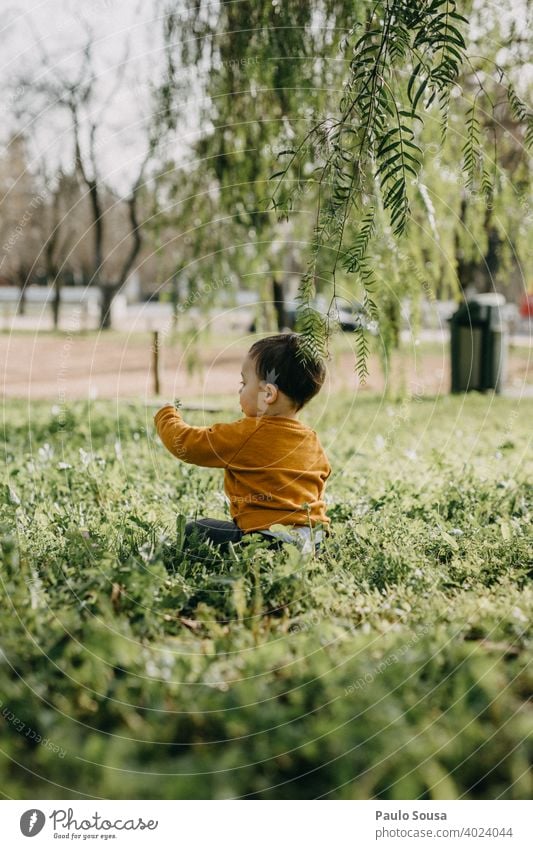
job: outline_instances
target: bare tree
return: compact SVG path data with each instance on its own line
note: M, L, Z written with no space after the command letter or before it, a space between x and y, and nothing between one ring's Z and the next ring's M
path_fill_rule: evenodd
M78 194L76 180L74 174L65 174L61 168L55 176L50 176L43 161L38 172L42 182L48 189L48 200L41 218L43 235L42 242L42 256L47 283L53 287L53 297L51 302L52 318L54 330L59 327L62 288L64 279L70 270L69 254L74 240L75 230L70 214Z
M142 246L142 220L139 209L139 202L144 186L148 166L155 156L162 126L157 117L157 97L153 97L152 111L146 120L144 146L145 151L127 190L119 196L109 186L103 172L102 149L97 137L104 124L106 115L125 82L126 55L119 64L113 88L102 102L93 65L92 38L89 33L78 74L74 78L62 75L55 70L53 62L41 51L43 72L32 79L23 79L20 84L28 102L27 113L34 116L36 103L42 106L38 113L43 119L58 111L67 115L72 148L72 167L89 207L91 253L88 284L98 288L100 295L100 327L105 330L111 326L111 307L114 299L132 271ZM60 299L60 282L56 270L59 254L58 232L54 230L51 239L47 241L45 250L48 271L56 286L55 301L58 306ZM126 233L119 236L113 222L113 214L121 206L125 211Z
M142 245L142 232L139 217L139 197L143 184L146 168L154 152L155 142L149 139L146 153L142 161L129 193L123 200L127 207L130 247L123 259L116 279L110 280L104 273L104 244L106 225L104 198L106 186L99 169L95 142L98 126L96 121L90 121L88 153L83 155L80 140L80 127L79 112L93 97L92 79L85 86L69 91L66 103L71 115L74 146L74 155L76 172L86 188L90 204L92 219L93 251L93 261L92 284L97 286L100 292L100 327L105 330L111 326L111 306L114 298L129 276Z
M0 203L1 207L0 226L0 270L4 276L18 286L19 292L17 311L19 315L24 315L26 306L26 288L35 276L35 260L39 253L40 241L37 224L44 200L44 196L39 190L34 175L29 168L26 147L26 139L18 133L12 137L6 147L6 151L0 162Z

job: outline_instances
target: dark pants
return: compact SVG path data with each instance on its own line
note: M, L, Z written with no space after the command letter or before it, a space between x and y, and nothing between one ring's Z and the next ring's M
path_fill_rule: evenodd
M208 518L187 522L185 529L186 544L190 544L195 536L197 540L206 541L212 541L214 545L223 551L227 549L229 543L236 543L240 542L245 534L234 522L225 521ZM263 532L257 531L252 534L271 540L271 548L280 548L283 543L281 540L274 538Z

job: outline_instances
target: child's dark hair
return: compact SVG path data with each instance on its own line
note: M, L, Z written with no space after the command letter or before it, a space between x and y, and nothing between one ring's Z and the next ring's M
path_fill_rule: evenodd
M262 380L273 383L296 404L298 411L317 394L323 385L326 375L326 370L323 362L319 360L303 360L298 354L301 345L299 334L295 333L286 333L264 338L254 343L249 351L249 356L253 359L258 377Z

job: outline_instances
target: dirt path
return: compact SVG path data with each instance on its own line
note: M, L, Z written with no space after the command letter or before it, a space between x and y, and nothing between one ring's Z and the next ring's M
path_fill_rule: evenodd
M86 335L16 334L0 336L0 385L3 396L55 400L59 403L73 399L115 398L148 399L154 396L153 389L151 339L149 334L91 334ZM161 347L161 397L201 402L202 398L238 393L241 360L249 346L249 340L228 335L227 341L221 337L207 342L196 342L194 348L163 343ZM398 389L402 384L412 392L424 394L440 394L449 392L449 364L447 347L433 346L429 352L421 354L418 348L407 349L396 359L390 384ZM329 391L383 391L385 383L377 357L371 357L369 363L370 374L365 385L361 385L354 371L354 356L343 340L343 350L337 351L329 370ZM507 386L519 389L524 383L533 382L533 376L528 366L527 350L510 353Z

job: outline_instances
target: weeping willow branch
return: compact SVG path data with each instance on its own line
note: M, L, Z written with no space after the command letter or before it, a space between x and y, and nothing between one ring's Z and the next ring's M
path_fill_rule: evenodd
M304 339L303 356L314 357L327 354L336 296L336 272L339 265L359 278L364 290L364 307L373 318L377 315L377 308L372 296L376 281L370 250L372 239L376 236L374 209L378 201L388 215L395 238L401 238L409 222L409 178L417 179L423 154L416 142L416 125L423 125L425 109L437 98L446 126L450 93L465 60L465 42L461 30L468 21L457 12L455 0L434 0L427 2L408 0L389 0L374 5L360 34L360 27L345 41L349 45L354 38L348 77L339 106L339 115L319 124L305 139L316 148L319 157L317 213L308 266L299 286L297 320ZM278 173L282 183L292 178L292 188L282 200L274 191L273 203L278 212L287 213L291 207L291 192L302 192L302 161L297 148L284 171ZM330 281L333 291L330 308L324 319L312 307L318 276ZM357 349L357 369L362 380L367 375L368 344L361 326ZM345 244L348 221L354 225L355 235L350 245ZM474 165L475 154L472 150L469 164Z

